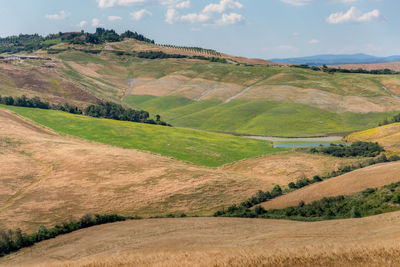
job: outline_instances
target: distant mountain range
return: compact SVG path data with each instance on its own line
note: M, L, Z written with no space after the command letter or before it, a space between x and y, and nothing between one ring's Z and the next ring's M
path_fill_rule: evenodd
M373 56L359 53L360 54L345 54L333 55L335 54L318 55L306 57L302 57L292 58L270 59L270 61L278 63L284 63L288 64L301 65L303 64L311 66L332 65L355 64L369 64L384 63L400 61L400 56L378 57Z

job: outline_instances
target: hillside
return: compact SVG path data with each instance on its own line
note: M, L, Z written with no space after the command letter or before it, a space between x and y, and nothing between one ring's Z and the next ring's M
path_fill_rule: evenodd
M20 227L28 232L36 230L40 223L49 226L66 220L72 216L77 217L87 213L106 213L115 212L126 215L154 216L185 212L190 215L210 215L223 206L228 206L232 203L243 201L261 189L270 190L275 183L285 185L304 176L311 176L327 172L336 167L347 165L350 161L343 159L332 161L329 156L312 155L312 160L307 160L310 156L306 154L289 152L240 161L220 168L211 168L199 166L171 158L132 149L126 149L88 141L60 134L34 123L6 110L0 109L0 184L3 189L0 198L1 213L0 218L0 230ZM269 173L265 171L282 165L282 170ZM255 169L255 164L261 167Z
M339 221L328 221L311 223L276 220L228 218L208 218L162 219L131 221L98 226L82 230L40 243L31 248L24 249L0 260L3 266L23 266L35 264L59 266L105 266L139 265L150 266L273 266L395 266L400 255L398 243L400 239L399 230L400 212L386 214L360 219L351 219Z
M25 117L61 133L83 138L89 140L125 148L137 149L148 151L201 165L214 167L242 159L281 152L286 150L281 148L273 148L271 144L267 141L257 140L230 135L187 129L173 127L150 125L149 124L93 118L88 116L76 115L60 111L28 108L0 105Z
M394 123L375 128L364 131L358 132L353 133L346 137L349 142L360 141L378 142L383 145L385 149L393 151L400 152L400 123Z
M400 177L397 176L400 172L400 162L394 162L392 163L385 163L367 167L333 178L326 180L322 182L313 184L294 191L261 204L265 209L283 208L291 206L297 206L301 200L307 203L321 199L325 197L330 197L342 195L348 195L356 193L368 188L375 188L400 181Z
M205 49L173 46L163 46L130 38L125 38L115 42L106 42L99 44L80 44L61 42L56 43L47 50L37 50L27 54L51 59L50 61L36 60L1 60L2 78L6 82L0 85L0 95L38 95L42 98L57 102L71 101L82 106L101 100L108 100L158 113L174 125L211 131L232 132L243 134L285 136L311 136L362 130L377 126L380 122L400 110L400 100L396 96L400 82L398 75L382 75L337 73L333 74L281 65L272 64L261 60L240 58ZM227 63L213 62L213 58L225 59Z
M329 67L345 69L350 69L354 70L358 69L362 69L370 71L373 70L381 70L388 69L399 72L400 70L400 62L388 62L386 63L380 63L360 64L352 64L334 65L330 65Z

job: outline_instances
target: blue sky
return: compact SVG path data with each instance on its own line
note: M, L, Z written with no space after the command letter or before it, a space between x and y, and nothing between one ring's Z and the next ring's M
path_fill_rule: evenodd
M50 33L81 30L93 32L98 25L121 32L129 29L139 32L159 43L205 47L228 53L242 56L263 58L303 56L327 53L366 53L379 56L400 54L400 17L398 13L400 9L400 1L396 0L11 0L0 0L0 37L22 33L33 33L46 34Z

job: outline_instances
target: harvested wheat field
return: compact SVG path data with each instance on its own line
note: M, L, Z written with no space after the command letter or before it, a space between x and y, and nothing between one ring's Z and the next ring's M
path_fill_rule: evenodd
M359 192L367 188L375 188L379 187L400 181L400 162L393 162L389 163L384 163L371 166L357 170L351 172L334 178L331 178L322 182L313 184L284 195L262 204L263 208L270 209L276 208L278 209L298 205L300 201L304 201L306 203L319 200L325 197L330 197L342 195L348 195Z
M386 125L379 127L359 132L353 133L347 136L347 140L351 142L360 141L377 142L384 146L386 150L390 150L400 152L400 123L394 123L392 124Z
M316 175L324 175L329 173L333 170L339 169L345 166L351 165L359 161L353 158L338 158L317 154L304 153L291 151L282 153L243 160L222 166L221 169L227 171L236 173L251 177L257 178L265 182L280 184L286 185L291 182L295 182L299 179L306 178L311 178Z
M122 266L138 265L143 266L292 266L397 266L400 253L400 212L358 219L340 220L308 223L303 222L257 219L213 218L157 219L149 220L129 221L98 226L82 230L46 241L3 258L0 263L5 266Z
M29 231L36 230L39 224L49 225L66 220L71 216L80 216L87 213L113 213L137 215L160 215L172 212L188 212L201 215L211 213L221 205L226 205L254 194L261 187L271 187L267 183L232 173L227 173L216 169L198 166L146 152L109 146L60 135L47 129L34 124L9 112L0 110L0 164L0 185L2 189L0 195L0 228L7 229L20 227Z
M270 169L282 161L282 157L263 157L248 161L241 161L236 164L219 168L212 168L199 166L163 156L131 149L125 149L91 142L59 134L6 110L0 110L0 185L2 189L0 196L0 229L13 229L20 227L28 232L35 231L40 224L48 226L67 220L70 216L77 217L89 213L115 213L127 215L154 216L185 212L191 215L210 215L217 210L236 202L242 201L253 195L259 190L270 190L274 184L286 185L291 181L301 178L305 175L322 174L332 166L347 165L347 160L329 162L329 157L321 156L321 164L315 156L309 163L305 159L307 155L299 153L281 155L287 163L282 163L282 169L290 165L289 173L281 171L269 175L261 169ZM256 168L259 161L263 168Z

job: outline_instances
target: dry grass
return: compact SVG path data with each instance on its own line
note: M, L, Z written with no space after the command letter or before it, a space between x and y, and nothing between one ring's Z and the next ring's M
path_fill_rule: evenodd
M400 231L400 213L396 212L360 219L353 219L307 223L301 222L258 219L214 218L161 219L124 222L93 227L45 241L4 258L0 263L5 266L174 266L398 266Z
M329 173L333 170L356 163L358 159L340 158L336 158L329 156L314 154L295 152L287 152L278 154L243 160L225 165L220 169L245 175L249 177L254 177L266 182L282 184L286 185L291 182L294 182L302 178L311 178L316 175L324 175Z
M352 64L336 65L328 66L331 67L345 69L347 69L356 70L361 68L362 69L370 71L373 70L379 70L390 69L394 71L400 71L400 62L390 62L389 63L385 63L365 64Z
M350 142L360 141L377 142L384 146L385 150L390 150L400 152L400 123L395 123L387 125L359 132L352 133L346 138Z
M297 153L288 153L279 157L263 157L218 168L211 168L194 165L177 160L141 151L113 147L66 136L61 136L47 129L32 123L8 111L0 110L0 185L0 228L22 228L29 231L35 231L40 224L51 225L65 220L72 216L76 217L88 213L106 213L115 212L125 215L151 216L185 212L191 215L210 215L217 210L236 202L242 201L253 195L259 190L270 190L274 184L286 185L291 181L309 174L321 174L332 166L341 165L347 162L330 162L326 156L313 157L308 163L305 155ZM275 166L281 166L282 171L277 171L269 175L264 169L269 170ZM290 173L283 171L286 167Z
M2 82L0 85L0 93L4 96L20 96L24 94L31 97L38 96L46 100L58 103L71 102L79 104L80 103L95 103L99 100L95 96L83 88L76 85L71 81L60 75L59 70L63 68L62 64L58 61L54 61L51 68L47 67L47 65L41 62L26 62L10 64L12 63L0 63L0 78Z
M375 188L400 181L399 172L400 174L400 162L393 162L389 163L385 163L371 166L361 169L333 178L326 180L322 182L313 184L274 199L262 204L263 207L267 209L276 208L283 208L291 206L297 206L300 201L307 203L321 199L325 197L329 197L343 195L348 195L359 192L367 188Z

